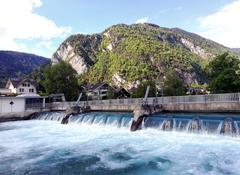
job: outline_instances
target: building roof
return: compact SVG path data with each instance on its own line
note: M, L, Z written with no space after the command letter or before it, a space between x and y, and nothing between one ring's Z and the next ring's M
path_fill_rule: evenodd
M115 89L115 92L119 95L117 96L124 97L130 97L130 93L124 88L120 87L120 88Z
M101 87L104 85L109 85L106 83L95 83L97 84L93 84L86 87L88 88L85 88L89 91L92 91Z
M34 80L30 79L24 79L13 78L9 79L6 85L6 88L9 88L11 82L14 87L15 88L19 87L22 83L27 82L31 83L32 85L36 86L36 82Z

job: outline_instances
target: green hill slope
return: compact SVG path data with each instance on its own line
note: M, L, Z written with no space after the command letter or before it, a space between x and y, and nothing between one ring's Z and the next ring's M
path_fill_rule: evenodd
M169 70L175 70L187 84L203 84L206 80L203 68L206 63L216 55L230 50L230 49L210 40L204 38L198 35L176 28L171 29L162 27L152 24L135 24L131 25L119 24L110 27L100 34L88 35L83 35L79 34L71 36L64 41L53 55L52 60L54 64L62 60L68 61L73 67L81 75L83 79L90 83L102 82L103 81L119 87L121 86L130 89L138 86L141 81L148 80L161 80Z
M18 77L20 78L24 76L29 74L42 65L44 65L50 63L50 59L32 54L25 53L12 51L0 51L0 87L4 87L6 82L8 79L9 78L14 78Z

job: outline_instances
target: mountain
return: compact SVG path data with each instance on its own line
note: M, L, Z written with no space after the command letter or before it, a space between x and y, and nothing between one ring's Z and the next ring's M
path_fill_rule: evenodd
M0 51L0 87L3 87L5 84L8 78L21 77L29 74L38 67L42 65L50 63L50 59L32 54L25 53L12 51Z
M232 50L231 48L232 52L236 53L236 54L240 55L240 48L232 48Z
M152 79L161 81L169 70L175 70L184 81L188 84L202 84L206 82L206 77L203 69L210 59L214 58L216 55L230 50L230 49L213 41L204 38L196 34L188 32L178 28L164 28L154 24L138 24L128 25L122 24L111 26L101 33L97 34L89 35L76 34L69 37L62 43L52 57L52 62L55 64L62 60L69 62L82 78L84 80L90 83L103 82L103 81L119 87L121 86L130 89L138 86L141 81Z

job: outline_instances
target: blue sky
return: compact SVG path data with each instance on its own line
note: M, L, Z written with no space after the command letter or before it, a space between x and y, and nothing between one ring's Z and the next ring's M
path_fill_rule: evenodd
M164 27L178 27L201 35L221 43L230 47L240 47L240 38L238 34L240 30L240 24L238 24L237 19L240 19L240 0L149 0L100 0L10 0L0 0L0 50L15 50L34 53L45 56L50 57L64 39L71 34L80 33L88 34L101 32L109 26L120 23L131 24L138 22L145 22L154 23Z

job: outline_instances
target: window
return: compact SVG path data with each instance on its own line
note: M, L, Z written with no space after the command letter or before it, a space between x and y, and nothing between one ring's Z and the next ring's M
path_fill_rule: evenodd
M21 88L20 87L19 92L24 92L24 90L25 89Z
M28 82L28 87L30 87L30 84Z
M34 89L29 89L29 92L34 92Z

